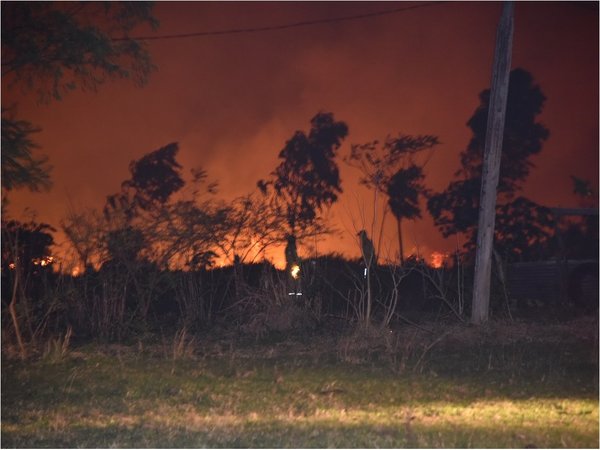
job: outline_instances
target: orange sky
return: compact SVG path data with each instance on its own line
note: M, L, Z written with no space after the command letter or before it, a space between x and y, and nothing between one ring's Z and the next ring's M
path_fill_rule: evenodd
M444 189L459 166L458 153L467 145L471 134L465 124L477 106L479 92L489 86L496 29L502 4L488 1L443 4L381 17L260 33L148 42L149 50L158 69L144 88L136 88L124 80L106 84L96 93L76 92L48 105L38 105L28 96L2 88L3 105L18 102L18 116L44 128L37 140L53 166L53 189L48 193L15 192L10 195L9 214L20 217L26 206L36 211L38 220L58 226L71 201L76 208L102 206L108 194L116 192L128 174L128 162L176 140L180 145L179 160L186 170L202 165L220 185L220 196L230 198L247 193L277 165L277 154L296 129L308 130L310 118L320 111L330 111L349 125L349 135L339 153L347 154L352 143L362 143L391 134L436 134L441 142L426 169L426 184L435 191ZM577 206L569 175L576 175L598 185L598 13L592 4L516 2L513 65L530 71L548 99L540 119L550 130L550 137L539 156L523 193L534 200L549 206ZM269 25L363 13L402 6L393 2L221 3L156 3L155 14L161 24L156 34L166 34ZM343 195L328 215L342 234L319 243L319 252L336 251L358 256L352 224L361 229L358 205L371 205L372 193L357 186L357 172L340 161ZM423 220L405 224L405 249L408 254L418 248L421 255L453 249L456 241L445 241L434 227L426 210ZM392 253L397 251L396 223L388 219L383 244Z

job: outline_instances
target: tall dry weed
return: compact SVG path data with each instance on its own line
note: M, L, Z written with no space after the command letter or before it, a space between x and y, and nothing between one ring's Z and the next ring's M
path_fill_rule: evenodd
M48 361L55 362L61 361L68 355L69 351L70 343L73 331L70 325L64 335L60 335L56 337L50 338L47 341L44 345L43 349L42 358Z

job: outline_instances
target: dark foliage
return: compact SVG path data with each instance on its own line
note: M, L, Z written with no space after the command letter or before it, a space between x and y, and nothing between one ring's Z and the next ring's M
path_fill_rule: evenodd
M398 235L400 262L404 263L402 231L401 224L403 219L413 219L420 216L419 196L425 196L427 192L423 184L424 175L422 170L427 160L418 165L415 161L416 155L433 148L439 144L438 137L431 135L421 135L415 136L400 134L396 137L388 136L382 144L376 140L369 143L352 145L350 155L344 160L350 165L359 169L362 175L360 183L375 190L375 202L378 191L382 193L388 197L388 203L398 224Z
M57 231L49 225L44 223L37 223L33 221L25 223L14 220L2 223L2 268L1 272L2 302L3 309L2 316L3 325L10 329L12 324L8 325L9 316L4 309L13 300L19 304L19 310L23 316L25 326L24 330L29 338L33 338L37 330L47 325L47 321L52 317L64 317L51 304L57 299L52 299L50 294L58 283L59 277L53 271L53 259L51 255L51 248L54 242L52 233Z
M128 78L140 85L144 84L154 68L144 44L126 37L133 28L146 24L156 28L158 23L151 15L152 5L147 2L108 2L103 4L95 2L5 2L1 2L1 61L3 81L12 89L19 87L25 91L36 90L40 101L47 102L53 99L60 99L68 92L76 89L95 90L108 79ZM7 109L2 105L2 188L8 190L26 187L34 191L50 188L50 168L44 156L33 157L32 150L37 147L30 137L40 129L27 121L5 116Z
M36 156L32 153L39 147L32 139L33 133L37 133L42 130L27 121L15 119L9 112L3 108L1 123L1 178L2 188L9 191L25 187L33 191L37 191L50 188L51 184L49 175L51 168L48 164L46 156Z
M419 204L419 197L421 193L425 192L425 188L423 184L424 177L422 168L413 164L405 169L399 169L391 178L387 186L388 202L392 212L397 219L409 219L420 218L421 214Z
M509 203L498 206L496 215L495 248L503 255L513 261L526 260L537 260L548 256L548 246L549 240L553 233L554 217L549 209L539 205L524 197L519 197Z
M131 218L135 213L136 209L148 210L160 204L165 204L172 194L180 190L184 185L180 170L181 166L176 162L176 155L178 151L178 143L172 143L168 145L150 153L137 160L130 163L129 168L131 178L123 182L121 192L108 197L105 215L117 210L121 210L126 212L127 217Z
M27 273L31 272L35 269L40 268L49 269L51 264L51 247L54 243L52 233L57 231L48 224L32 222L24 223L14 220L2 223L2 270L4 274L10 271L9 264L19 265L21 269ZM40 265L43 260L45 265Z
M311 128L308 134L298 130L280 152L279 157L282 161L272 174L272 179L268 181L260 180L257 185L265 194L269 185L272 185L277 195L283 203L285 208L285 215L291 235L295 236L298 229L314 222L318 211L330 206L338 199L337 195L342 192L338 166L335 161L336 154L343 140L348 133L348 126L343 122L335 121L333 113L319 113L311 119Z
M156 28L157 22L151 15L151 4L147 2L119 2L102 4L94 2L2 2L2 77L12 84L17 84L26 89L36 89L41 100L60 99L64 94L77 88L94 90L107 79L128 78L139 84L144 84L153 68L144 44L131 39L114 40L113 37L124 37L135 27L146 24Z
M361 300L354 294L362 287L364 266L360 260L350 261L334 254L302 261L301 297L276 296L276 292L288 275L267 263L247 264L189 271L162 270L150 262L139 261L127 268L115 261L108 262L99 270L89 270L82 276L50 275L32 280L39 289L27 291L27 300L32 328L52 317L54 325L49 330L64 330L67 325L71 326L77 339L116 342L131 342L149 336L169 335L184 326L189 332L200 333L219 328L234 332L243 332L244 326L277 311L285 313L287 307L312 318L312 322L324 330L351 325L356 319L354 312ZM408 259L403 268L406 274L399 286L399 303L392 322L394 327L409 321L419 322L426 320L457 321L440 298L438 289L442 289L450 299L458 295L459 279L465 276L465 269L454 266L437 269L425 268L421 260ZM374 324L380 323L386 313L385 303L395 285L391 275L398 267L378 266L373 268L372 285L374 300L372 318ZM594 274L586 265L572 274L568 293L581 302L588 301L580 280ZM506 305L499 281L494 277L492 308L497 316L506 315ZM3 270L3 305L10 299L10 281ZM148 286L152 286L151 293L153 301L142 300L149 295ZM471 277L472 268L466 268L467 279ZM425 277L423 270L428 270L433 277ZM55 297L51 300L47 299L49 292Z
M141 251L146 245L143 233L139 229L129 226L127 227L109 231L106 237L106 242L109 258L113 261L125 264L135 263L138 259Z
M570 177L573 183L573 193L584 199L590 198L594 196L594 192L591 186L591 182L589 180L585 180L575 176L571 175Z
M184 184L179 171L181 167L176 160L176 155L178 151L178 143L172 143L164 147L146 155L137 161L131 162L129 168L131 175L131 179L124 182L122 186L126 189L131 189L135 191L134 201L145 209L153 202L165 203L173 193L177 192Z
M521 197L515 199L533 165L530 158L541 151L543 143L549 136L547 128L535 120L541 112L545 98L529 73L522 69L516 69L511 72L498 189L495 236L496 247L502 248L503 255L514 259L533 258L539 255L539 247L551 237L549 211L532 201ZM444 192L430 194L427 205L436 225L445 237L461 232L467 235L466 250L471 251L475 248L480 196L482 166L489 101L489 89L480 94L480 105L466 125L473 131L473 136L466 150L461 153L461 169L455 173L459 179L451 182Z
M438 137L431 135L421 135L415 136L400 134L395 137L388 136L382 144L377 140L362 144L352 145L350 155L344 160L350 165L359 169L362 174L360 182L366 186L383 192L387 192L391 179L399 169L409 165L414 165L414 155L433 148L439 144Z
M444 192L432 194L428 199L427 206L430 213L433 216L435 225L438 227L444 237L448 237L454 234L472 232L478 218L479 198L481 183L481 178L471 178L469 179L452 181L448 186Z
M530 73L522 69L518 68L511 71L501 158L500 175L498 186L498 192L509 197L513 196L522 186L534 165L530 159L534 155L538 154L542 149L543 143L549 138L549 131L544 125L536 121L537 116L542 112L546 98ZM461 152L461 168L455 175L465 179L477 178L481 177L489 104L490 89L486 89L480 95L480 104L467 123L473 135L465 151Z
M569 260L576 259L588 259L597 260L599 255L599 229L598 216L593 215L570 221L565 224L559 225L559 231L551 242L550 253Z

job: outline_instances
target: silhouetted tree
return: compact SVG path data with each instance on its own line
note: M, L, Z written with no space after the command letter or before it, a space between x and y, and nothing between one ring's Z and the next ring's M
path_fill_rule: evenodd
M546 98L530 73L522 69L514 69L510 76L508 99L498 189L498 200L496 210L495 242L510 255L520 258L526 258L528 247L514 247L525 242L540 242L548 239L551 232L547 225L548 210L523 197L515 198L533 167L530 157L540 152L549 132L543 124L536 122L537 117L541 112ZM476 232L481 184L482 161L485 139L490 90L486 89L480 95L480 104L467 124L474 134L468 146L461 154L461 167L455 174L459 179L451 182L445 191L431 195L428 200L428 209L433 217L435 224L445 237L458 233L463 233L467 235L466 250L473 250L476 242ZM540 220L535 226L529 226L529 220ZM523 234L522 238L515 239L519 233Z
M145 238L142 231L131 226L125 227L109 231L106 237L106 246L110 259L118 263L131 264L135 264L140 256L141 252L146 246Z
M397 221L399 242L400 260L401 264L404 264L401 222L404 219L413 219L421 217L419 202L419 197L425 192L425 188L423 184L424 177L422 168L413 164L407 168L398 170L389 181L387 187L388 203L392 212Z
M18 275L22 282L20 287L22 295L29 297L29 293L39 287L30 282L33 275L38 277L44 273L51 272L54 260L51 255L51 248L54 244L53 233L57 230L45 223L38 223L34 221L22 222L16 220L2 221L2 273L6 280L15 280ZM3 285L3 301L6 300L6 289L14 287L12 281Z
M132 161L129 166L131 178L123 182L121 192L108 197L105 209L105 214L109 214L113 211L118 210L124 212L126 217L130 218L139 210L149 211L153 208L166 203L172 194L180 190L185 184L181 176L181 167L176 160L178 149L178 143L172 143L142 157L136 161Z
M161 262L175 266L182 264L193 269L202 269L213 266L218 255L217 250L222 247L230 228L228 220L230 209L221 202L217 202L210 198L202 200L198 195L189 200L180 200L166 205L160 209L161 214L157 219L153 230L155 251Z
M471 178L451 181L445 191L431 195L427 203L428 210L434 219L434 223L439 229L445 238L458 233L464 233L468 235L469 239L465 245L472 247L475 242L474 228L477 224L479 201L479 193L481 186L481 178Z
M142 25L149 25L154 28L159 24L152 16L152 7L150 2L118 2L101 4L96 2L1 2L1 16L2 76L9 86L18 85L24 89L35 89L43 102L52 98L59 99L66 93L79 87L85 90L94 90L107 79L128 78L139 84L145 83L153 67L144 44L128 37L130 31Z
M350 165L359 169L362 174L360 182L375 191L375 204L377 200L377 193L381 192L388 197L388 204L397 221L400 259L402 265L404 261L402 232L401 223L403 219L412 219L420 216L420 209L418 201L419 196L425 194L425 188L422 182L423 178L422 167L415 163L415 155L426 150L431 149L439 144L438 137L431 135L423 135L413 136L400 134L396 137L387 137L382 144L377 140L363 144L353 145L349 156L344 160ZM387 206L383 213L382 227L387 209Z
M107 230L122 230L133 227L143 234L144 247L138 254L144 259L152 262L162 268L187 266L196 267L211 265L217 254L217 248L225 248L223 242L230 231L231 224L229 218L233 208L204 195L212 195L216 193L217 183L208 183L206 173L201 169L193 169L191 183L187 186L183 179L180 165L176 159L178 148L177 143L172 143L130 163L129 168L131 176L121 184L121 191L108 197L104 210Z
M6 317L4 307L10 315L14 333L20 349L21 358L25 358L27 353L22 323L23 322L31 340L35 335L33 317L36 302L43 293L43 287L39 281L40 275L44 273L51 273L52 261L50 254L50 247L54 244L52 234L55 230L49 224L31 222L25 223L14 221L2 222L2 308L3 306L2 317Z
M182 240L176 231L183 220L174 212L176 202L171 202L172 195L180 191L185 184L181 175L181 167L176 160L178 149L177 142L171 144L149 153L129 164L130 178L121 183L121 191L108 197L104 210L105 230L101 245L105 259L102 266L104 273L112 278L114 283L123 283L123 296L127 291L128 299L119 299L118 304L123 305L127 302L131 305L131 296L135 298L135 307L143 323L145 323L161 277L160 269L167 268L170 259L177 254L179 249L176 245Z
M594 197L594 192L591 186L591 181L583 179L576 176L571 175L570 177L573 183L573 193L575 194L585 203L590 199Z
M585 215L560 216L560 213L554 216L555 224L558 231L548 251L549 255L554 256L559 256L566 259L598 259L599 240L598 225L598 216L597 212L598 204L598 199L597 194L592 187L590 181L571 175L570 177L573 183L573 192L578 198L581 207L590 209L590 211L582 211Z
M498 186L498 192L504 196L511 197L520 190L530 171L534 166L530 158L541 151L544 142L549 136L549 131L543 124L536 122L537 117L542 111L546 98L530 73L522 69L518 68L511 71L509 83L505 129L503 140L500 176ZM489 103L490 90L486 89L480 95L480 104L467 123L473 135L465 151L461 152L461 168L456 175L466 179L481 177Z
M282 161L271 175L272 179L268 181L260 180L258 185L262 192L266 193L269 186L273 187L277 197L282 204L282 213L287 223L289 235L300 239L299 232L317 224L317 213L337 201L337 195L342 192L338 166L335 161L337 151L348 132L348 127L344 122L336 121L332 113L320 113L311 118L311 128L308 134L298 130L280 152L279 157Z
M131 30L144 24L156 27L158 23L151 15L152 7L149 2L110 2L102 4L95 2L1 2L1 64L3 81L10 89L20 88L24 91L35 90L40 100L46 102L52 99L61 99L64 94L79 87L84 90L94 90L108 79L129 78L139 85L143 85L154 68L144 44L127 37ZM31 136L40 129L26 120L18 120L6 114L9 108L2 106L2 188L7 191L22 187L37 190L50 187L50 168L45 157L34 157L31 151L37 147Z
M122 183L119 192L108 197L102 214L93 210L70 213L61 223L81 263L90 273L91 263L98 267L98 282L93 290L82 290L87 297L86 303L93 313L88 328L105 338L118 338L134 324L145 325L155 302L169 283L169 269L189 267L195 269L212 264L216 253L210 251L215 239L222 234L222 208L218 208L210 201L200 201L199 186L205 182L206 174L201 170L193 170L191 182L192 191L191 198L186 190L181 167L177 160L178 144L172 143L145 155L129 164L130 177ZM214 185L208 184L207 190L214 191Z
M53 227L45 223L29 222L25 223L14 220L2 223L2 272L7 273L18 265L24 273L30 273L41 267L49 269L52 263L50 247L54 244L52 233L56 231ZM18 243L14 249L11 245L13 243ZM15 267L8 267L12 263Z
M229 262L233 263L237 259L238 263L248 262L252 263L271 245L282 242L284 238L285 219L279 213L272 198L252 193L235 199L230 203L227 213L227 232L225 238L220 243L220 249Z
M376 264L377 258L375 249L372 240L368 236L367 232L363 229L358 232L362 258L368 274L372 266Z
M91 271L95 262L97 264L104 259L101 254L103 236L102 236L105 225L103 218L95 209L88 209L81 211L70 210L65 218L60 221L60 225L77 256L81 265L85 271Z
M551 210L536 203L524 197L520 196L508 203L499 205L497 209L496 226L501 232L494 244L495 250L506 258L510 258L518 260L529 259L540 259L546 256L548 241L553 231L554 219Z
M124 182L122 186L128 189L133 189L135 193L134 202L142 208L147 210L154 202L165 203L171 195L183 187L184 183L181 177L179 169L182 167L176 162L176 155L178 151L178 145L174 142L160 149L146 155L139 160L131 163L129 168L131 173L131 179Z
M45 156L36 156L32 153L39 147L32 139L32 135L40 130L29 122L15 119L3 107L1 123L1 179L2 189L8 191L25 187L33 191L38 191L42 189L49 189L51 185L50 178L50 167Z

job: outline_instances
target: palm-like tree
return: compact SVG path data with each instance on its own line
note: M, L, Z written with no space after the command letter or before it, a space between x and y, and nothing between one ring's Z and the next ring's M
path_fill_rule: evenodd
M388 204L397 221L400 259L400 263L404 265L402 230L401 223L403 219L410 219L421 218L419 203L419 195L423 194L425 190L423 183L424 177L421 167L412 164L407 168L399 169L390 179L387 185Z

